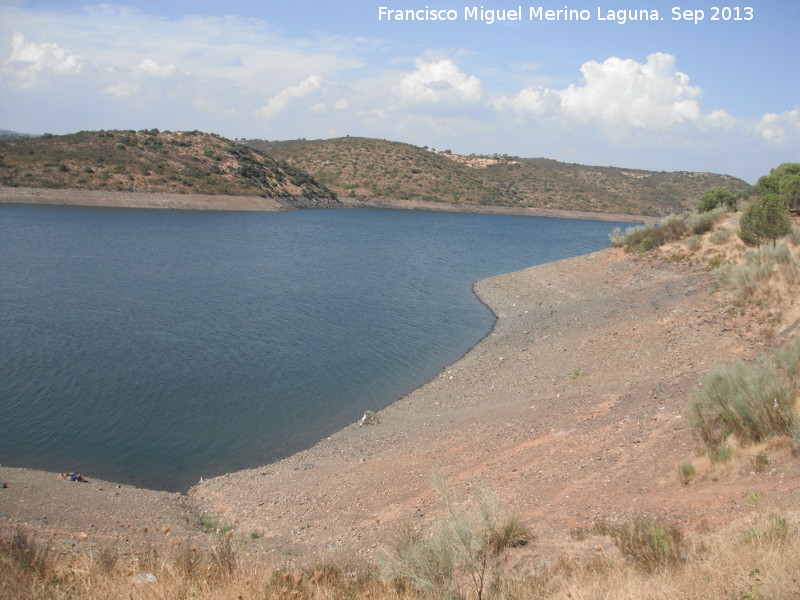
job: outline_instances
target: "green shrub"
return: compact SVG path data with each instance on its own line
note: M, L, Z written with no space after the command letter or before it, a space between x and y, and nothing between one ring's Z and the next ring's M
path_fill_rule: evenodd
M717 187L705 191L698 206L698 212L702 213L714 210L720 208L736 211L738 204L736 196L729 189L722 187Z
M615 228L609 236L612 247L623 247L627 251L632 251L642 253L667 243L683 239L690 235L700 235L712 229L714 224L724 217L726 211L724 206L702 214L693 213L672 214L665 217L657 224L650 224L626 228L624 235L620 228Z
M732 457L732 448L724 441L707 447L708 454L712 462L716 464L723 464L729 462Z
M743 264L737 265L728 263L720 265L714 272L721 286L732 291L738 302L745 304L752 301L758 291L773 274L773 265L768 261L762 260L762 254L755 251L747 251L743 256Z
M695 475L696 471L694 465L691 460L685 460L678 468L678 477L681 482L685 485L687 485Z
M683 536L681 531L677 527L665 525L656 521L640 520L629 524L611 526L601 523L596 526L598 533L611 536L616 545L624 556L646 572L651 572L672 565L678 564L681 560Z
M728 206L722 205L708 211L699 213L691 213L685 217L685 223L687 228L695 235L700 235L712 230L714 225L723 219L728 213Z
M462 587L470 588L477 600L482 600L492 587L498 585L501 567L500 556L510 548L527 544L533 539L528 527L516 517L501 517L497 498L484 487L473 489L472 510L467 510L464 503L457 501L439 479L435 484L445 503L446 515L435 523L430 533L426 535L415 526L407 524L396 529L386 566L389 574L425 593L441 598L460 598Z
M737 362L729 366L715 369L704 378L700 387L694 390L689 407L693 425L698 428L700 434L710 451L715 452L731 434L743 443L757 442L774 435L788 435L798 423L794 404L798 389L798 371L800 367L800 339L777 351L761 357L754 363Z
M701 239L698 235L693 235L687 238L686 238L684 242L688 249L692 251L696 251L700 248L702 244Z
M730 240L733 234L733 230L729 229L720 229L713 231L709 237L710 242L718 245L723 244Z

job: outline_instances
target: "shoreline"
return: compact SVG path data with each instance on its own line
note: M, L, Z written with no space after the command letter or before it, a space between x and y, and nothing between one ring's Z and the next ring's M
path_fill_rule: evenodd
M202 515L212 515L233 527L236 543L249 560L277 562L311 560L335 552L373 562L397 524L410 521L424 528L441 513L441 504L430 483L437 472L460 494L479 481L496 491L504 507L534 525L542 547L557 547L572 528L589 526L598 519L629 519L650 514L690 530L723 524L748 512L741 500L747 493L763 493L768 507L795 506L800 497L798 461L781 464L767 474L732 472L720 483L707 479L685 487L675 475L676 466L693 455L697 436L683 420L688 394L716 361L752 357L762 346L734 331L709 290L711 275L678 263L663 263L610 248L477 281L473 290L497 317L491 332L462 357L424 385L377 412L378 423L361 427L352 423L309 448L274 463L206 480L182 495L96 481L71 485L48 473L0 467L0 480L10 485L0 491L0 522L13 523L74 544L88 530L85 544L124 543L132 546L153 543L152 529L167 523L171 538L215 541L197 529Z
M563 210L559 209L466 205L443 202L386 199L342 198L334 205L320 204L302 199L276 198L264 198L256 196L236 196L168 193L164 192L134 192L95 190L6 187L0 186L0 203L32 204L66 206L80 206L182 210L273 212L309 208L328 208L332 209L365 208L487 214L627 222L635 223L656 222L656 218L647 216Z

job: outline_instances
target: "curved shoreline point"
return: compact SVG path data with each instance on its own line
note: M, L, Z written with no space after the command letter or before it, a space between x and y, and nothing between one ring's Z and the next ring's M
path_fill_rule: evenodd
M795 484L800 466L778 464L776 476L734 477L724 485L701 479L688 488L675 477L676 466L694 454L696 438L683 417L689 392L719 359L752 356L759 347L737 333L708 291L713 276L680 263L658 262L613 248L483 279L474 285L475 292L497 317L491 332L461 358L424 385L376 413L380 422L360 427L356 421L308 449L271 464L206 480L182 495L95 482L77 485L38 471L0 467L0 479L10 486L0 491L0 521L22 523L75 544L75 533L87 530L96 539L134 541L131 527L171 525L170 535L201 535L191 524L207 513L234 527L235 538L245 553L262 561L285 561L288 549L305 561L336 553L373 562L397 523L410 521L424 528L441 513L441 501L430 485L435 472L461 493L473 482L484 482L497 493L505 509L533 525L540 540L536 552L546 556L548 542L559 552L568 531L598 521L656 515L687 528L720 524L748 512L741 498L753 492L768 494L772 507L796 506L800 492Z
M0 203L36 204L49 205L185 210L238 211L264 211L269 212L293 210L297 207L315 208L314 204L299 198L264 198L256 196L237 196L169 193L161 192L134 192L95 190L7 187L0 186ZM321 207L326 208L379 208L401 210L550 217L639 223L658 221L653 217L636 215L601 213L540 208L510 207L458 204L443 202L385 199L343 198L335 205Z
M483 279L473 286L477 296L497 317L491 332L456 362L444 369L432 380L377 413L380 423L369 427L347 426L310 448L272 464L211 479L190 489L189 496L242 530L265 528L272 547L301 546L313 553L334 546L362 555L388 538L395 522L435 515L439 502L430 479L437 472L459 489L477 480L489 483L509 509L549 532L564 531L578 522L616 515L629 509L660 510L666 503L682 518L727 508L710 493L698 492L709 504L697 509L697 498L683 495L673 467L692 453L695 442L682 420L687 393L716 358L740 352L741 340L716 317L697 322L695 313L714 303L707 293L711 276L674 264L657 265L613 248Z

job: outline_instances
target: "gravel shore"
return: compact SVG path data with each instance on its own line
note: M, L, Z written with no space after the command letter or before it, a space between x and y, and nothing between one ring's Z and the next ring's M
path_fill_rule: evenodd
M432 381L376 414L376 424L348 426L311 448L279 462L205 481L183 495L137 489L105 482L69 483L52 474L0 467L0 521L3 526L24 526L39 534L81 545L112 543L130 546L179 539L213 542L214 536L201 534L203 513L231 526L241 557L276 562L337 554L376 560L396 523L408 521L424 525L441 514L441 503L431 486L432 475L439 474L459 493L478 481L492 487L506 507L530 523L540 537L537 553L567 540L569 531L601 519L624 519L642 515L662 517L692 530L726 522L748 510L743 500L747 493L763 493L765 507L796 505L800 497L798 461L784 461L763 474L735 468L720 481L706 479L684 486L676 475L677 465L694 455L697 440L686 421L685 408L690 391L713 365L760 352L762 345L731 327L726 308L711 291L712 276L679 263L669 263L609 250L543 265L477 282L474 290L498 317L492 333Z

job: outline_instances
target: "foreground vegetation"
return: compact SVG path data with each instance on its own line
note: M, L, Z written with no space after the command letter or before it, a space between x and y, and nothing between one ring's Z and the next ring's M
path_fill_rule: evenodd
M582 549L579 554L552 556L536 560L523 568L514 568L507 557L500 560L482 592L484 598L647 600L669 598L705 600L710 598L791 600L798 596L800 565L800 528L796 514L778 514L762 511L754 501L749 516L721 530L686 536L684 532L651 521L612 526L601 525L588 531L573 531L574 544ZM338 599L365 598L393 600L432 598L478 598L477 588L471 583L469 564L461 573L466 579L451 579L462 584L431 588L420 587L411 576L331 560L296 569L275 569L242 563L228 538L221 538L217 547L207 552L180 545L162 549L152 548L135 556L124 555L111 548L89 552L51 549L45 541L34 539L21 530L0 532L0 597L20 600L142 598L188 598L230 600L271 599ZM429 555L429 563L436 564L440 557Z

